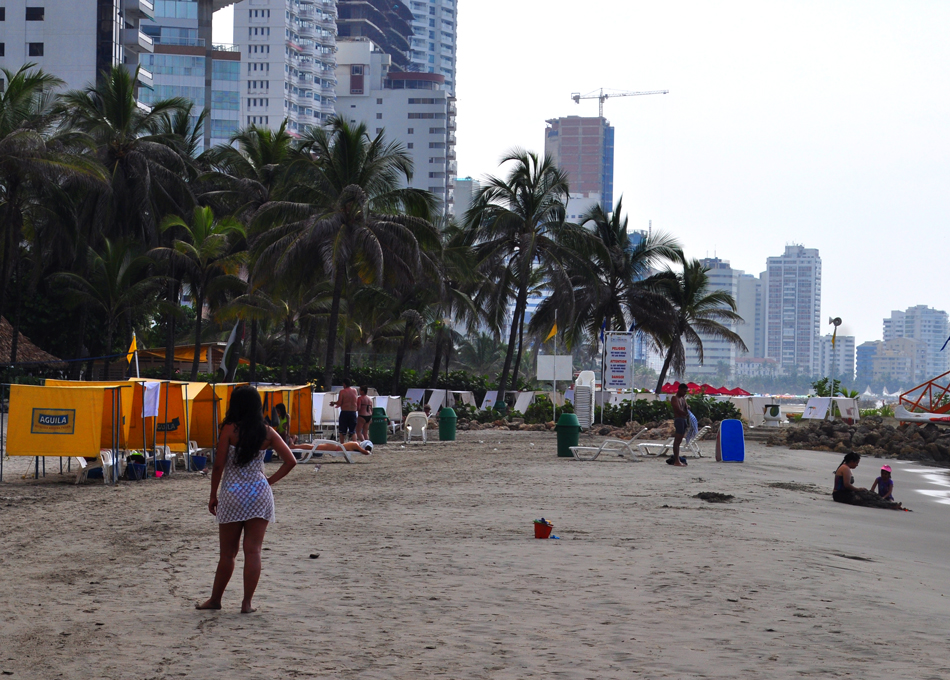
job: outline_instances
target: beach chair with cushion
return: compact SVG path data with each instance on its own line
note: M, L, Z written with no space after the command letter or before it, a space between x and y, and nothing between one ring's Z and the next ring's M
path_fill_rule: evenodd
M324 456L341 457L348 463L353 463L352 454L340 442L326 439L314 439L311 443L313 448L303 449L291 448L291 451L298 460L299 463L305 463L310 462L313 457L320 458ZM316 445L329 444L335 447L333 450L316 450Z
M424 412L420 411L414 411L406 416L403 424L405 433L405 442L410 444L414 432L421 437L424 444L427 443L427 430L429 423L428 418Z
M704 457L698 443L711 430L710 426L705 426L699 430L697 434L688 441L684 439L681 446L681 454L691 453L697 457ZM668 452L672 453L674 438L670 438L666 443L644 443L637 445L643 455L661 455Z
M647 431L647 428L643 428L629 440L608 439L601 442L600 447L592 447L582 446L570 447L572 453L575 459L581 461L591 461L595 460L603 453L614 453L628 461L633 461L635 457L634 452L631 446L635 440L639 438L643 433ZM640 455L646 455L641 452Z

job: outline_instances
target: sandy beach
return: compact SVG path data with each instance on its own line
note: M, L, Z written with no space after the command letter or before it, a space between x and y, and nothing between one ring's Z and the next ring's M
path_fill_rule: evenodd
M5 460L0 561L0 672L14 678L631 678L950 678L950 587L945 570L950 548L946 472L893 461L896 494L914 513L855 508L832 503L829 490L838 454L750 446L745 464L721 464L711 459L712 443L702 443L707 456L675 470L656 457L630 462L615 458L582 463L557 457L552 433L482 431L459 433L459 442L383 447L352 465L334 460L299 466L275 488L278 521L267 532L257 614L239 615L241 557L221 612L196 612L193 603L208 596L217 556L217 526L206 508L210 477L180 473L164 480L75 486L55 473L38 482L21 479L27 460ZM531 520L545 516L561 540L534 540ZM866 457L856 471L857 485L870 487L880 462ZM694 497L704 491L732 494L732 503L709 503Z

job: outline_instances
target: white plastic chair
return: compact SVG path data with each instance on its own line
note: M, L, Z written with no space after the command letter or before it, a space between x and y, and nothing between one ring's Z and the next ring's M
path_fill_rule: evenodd
M410 444L414 430L419 433L424 444L427 443L427 430L429 422L425 413L421 411L414 411L406 416L403 424L405 432L405 442Z
M75 482L78 485L87 480L89 471L102 468L103 472L103 481L107 484L111 482L113 463L112 452L109 450L101 450L98 459L94 462L89 462L83 457L75 457L81 467Z

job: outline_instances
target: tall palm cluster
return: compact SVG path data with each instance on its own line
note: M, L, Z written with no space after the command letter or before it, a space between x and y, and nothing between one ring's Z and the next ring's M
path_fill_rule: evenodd
M564 343L578 349L595 345L600 330L635 328L667 354L666 371L683 371L686 344L701 344L697 331L742 343L722 322L737 319L732 298L705 291L705 269L684 257L675 240L663 235L632 241L620 205L593 209L577 226L564 220L569 179L548 160L518 149L504 156L505 176L489 178L464 217L446 219L432 194L407 186L414 170L404 147L339 118L296 139L285 131L248 126L225 145L200 153L201 128L207 122L184 99L159 100L146 109L135 102L135 76L118 67L84 90L56 93L63 83L28 64L15 73L4 71L8 85L0 96L0 312L19 330L22 320L41 318L59 331L44 344L64 358L111 361L128 347L134 328L147 344L165 346L165 376L173 377L175 345L194 344L191 378L198 376L200 343L227 338L235 326L242 328L251 381L264 363L287 381L291 366L319 386L331 386L340 361L346 374L356 354L380 356L394 369L392 384L378 386L397 393L405 365L426 363L432 386L451 360L470 370L497 373L500 396L528 372L524 364L529 349L544 339L556 318ZM526 325L529 297L541 290L548 296ZM16 364L16 331L11 355L0 360Z

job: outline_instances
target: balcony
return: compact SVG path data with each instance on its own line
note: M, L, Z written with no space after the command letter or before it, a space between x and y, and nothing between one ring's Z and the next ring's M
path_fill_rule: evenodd
M457 128L456 123L454 119L449 119L447 122L447 129L450 131L455 131Z
M126 17L132 20L136 19L140 20L144 19L155 20L154 3L150 0L123 0L122 4L122 8L125 13Z
M121 33L121 42L124 48L135 53L150 53L154 52L154 42L149 36L142 32L137 28L124 28Z
M134 78L136 74L136 69L138 69L137 83L142 86L152 89L154 84L152 73L139 65L134 63L132 64L121 64Z

